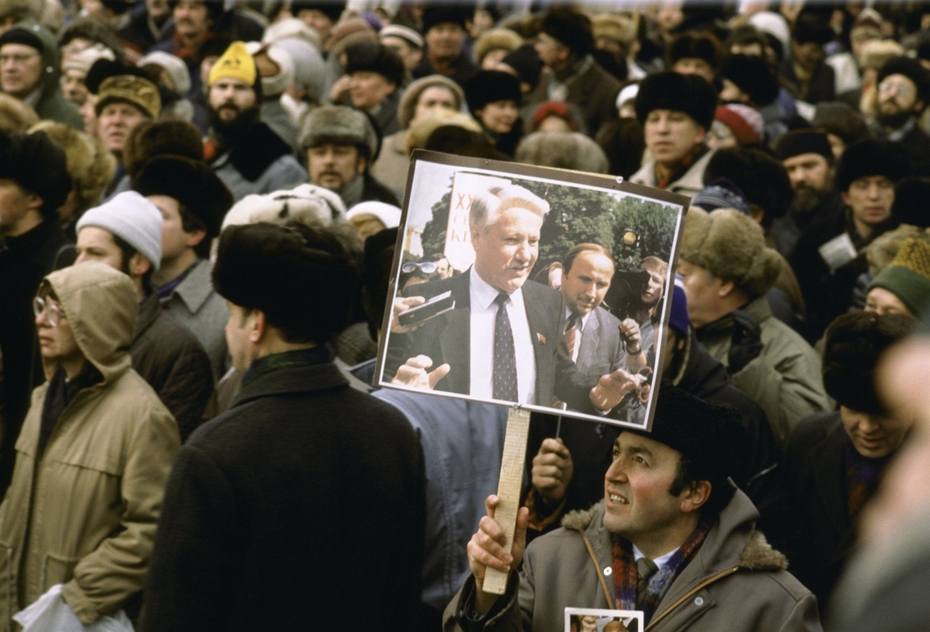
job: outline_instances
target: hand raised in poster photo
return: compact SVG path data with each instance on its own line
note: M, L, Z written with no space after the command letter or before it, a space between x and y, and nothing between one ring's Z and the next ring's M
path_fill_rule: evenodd
M387 327L388 341L381 374L383 385L456 394L482 401L492 401L565 411L609 419L642 423L649 392L655 363L655 325L667 279L668 261L655 256L640 257L639 266L617 265L611 247L617 244L606 221L599 222L598 241L580 241L586 232L557 227L556 239L547 239L547 225L555 218L574 223L568 209L558 210L531 189L534 183L465 173L456 173L450 197L461 202L449 210L443 251L415 262L406 241ZM553 199L573 195L599 203L585 220L612 216L611 195L586 190L578 191L546 181ZM662 218L668 226L666 252L670 252L677 213L665 211ZM541 255L550 260L540 267Z

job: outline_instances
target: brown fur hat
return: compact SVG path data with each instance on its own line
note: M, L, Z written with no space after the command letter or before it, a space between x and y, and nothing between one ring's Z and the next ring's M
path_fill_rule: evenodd
M523 40L518 34L511 30L506 28L494 28L486 31L481 35L475 43L473 51L476 64L480 66L485 56L489 53L494 50L502 49L511 52L522 46Z
M766 247L761 227L749 217L736 209L719 209L709 213L697 208L690 208L687 214L680 254L681 258L706 269L714 276L726 280L733 281L738 288L752 298L762 296L772 287L781 269L780 257L775 250Z
M99 139L74 129L66 124L49 120L43 120L31 128L29 132L43 131L65 151L67 169L72 178L74 191L77 198L77 207L74 211L74 215L78 216L98 203L105 188L112 178L117 166L115 158L103 145Z
M124 163L127 173L134 179L144 164L154 157L167 154L184 157L194 160L203 160L203 147L199 131L192 123L178 119L147 120L134 127L127 138L124 150Z
M0 130L7 133L24 132L40 121L34 109L21 100L4 93L0 93Z
M515 161L540 166L545 166L591 173L607 174L608 160L602 149L589 137L579 132L547 132L543 131L530 134L522 139L516 150Z

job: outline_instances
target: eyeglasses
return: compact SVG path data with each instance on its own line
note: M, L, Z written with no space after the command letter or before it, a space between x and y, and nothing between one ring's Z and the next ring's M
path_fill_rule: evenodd
M913 95L914 91L912 87L904 84L887 81L884 81L878 85L878 91L881 93L893 92L895 96L906 98Z
M38 318L44 313L49 323L53 327L57 327L65 317L63 310L57 305L41 297L37 296L33 299L33 311L36 318Z
M429 275L435 273L437 270L437 264L434 262L405 262L401 267L401 271L404 273L412 273L418 271L423 274Z
M22 65L34 58L39 56L37 52L30 54L14 54L0 55L0 65L3 65L10 61L14 62L17 65Z

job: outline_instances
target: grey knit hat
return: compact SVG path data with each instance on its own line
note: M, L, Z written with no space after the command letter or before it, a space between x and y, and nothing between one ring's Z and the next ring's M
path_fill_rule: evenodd
M399 122L404 129L408 128L415 114L417 103L423 92L429 87L441 87L453 94L456 110L460 110L465 100L464 92L460 86L453 80L441 75L430 75L416 80L407 87L399 104L398 115Z
M125 241L148 260L156 272L159 268L162 256L161 246L163 218L158 209L147 199L135 191L127 191L118 194L104 204L86 211L75 226L78 234L84 227L91 226L103 229Z
M361 112L345 106L322 106L312 111L307 117L302 128L299 139L299 146L302 151L327 143L346 145L354 145L366 151L369 158L377 153L378 141L376 133L367 117Z

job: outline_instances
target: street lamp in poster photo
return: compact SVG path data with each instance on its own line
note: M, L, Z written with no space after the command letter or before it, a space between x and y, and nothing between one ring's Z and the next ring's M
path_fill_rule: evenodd
M443 395L640 428L650 427L668 319L674 264L689 198L605 176L419 151L413 156L393 269L392 285L383 325L376 382L378 386L429 391Z

